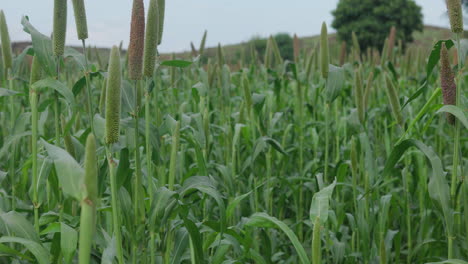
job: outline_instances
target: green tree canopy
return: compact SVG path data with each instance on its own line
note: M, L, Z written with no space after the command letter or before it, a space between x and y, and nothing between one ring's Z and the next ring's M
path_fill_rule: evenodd
M392 26L397 27L397 39L401 39L404 43L413 41L412 34L415 31L422 31L423 27L423 16L420 7L412 0L340 0L336 8L332 13L335 17L331 26L337 30L338 38L351 43L352 32L354 31L358 37L361 48L366 49L369 47L381 48Z

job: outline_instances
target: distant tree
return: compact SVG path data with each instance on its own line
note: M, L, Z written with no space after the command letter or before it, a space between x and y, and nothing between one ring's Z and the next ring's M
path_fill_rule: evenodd
M275 35L273 35L280 51L281 55L283 59L292 60L293 60L293 40L291 36L287 33L279 33ZM254 48L259 55L262 56L265 54L267 44L267 40L266 38L262 38L258 36L254 36L250 41L250 43Z
M423 31L423 16L421 11L421 7L412 0L340 0L336 8L332 13L335 17L331 26L337 30L338 38L351 44L352 32L354 31L358 37L360 46L364 51L368 47L373 47L380 48L383 46L385 39L388 35L392 26L397 27L397 39L401 39L404 43L413 41L412 34L415 31Z
M287 33L279 33L274 36L274 37L276 41L282 57L283 59L292 60L293 60L294 55L293 40L291 36Z

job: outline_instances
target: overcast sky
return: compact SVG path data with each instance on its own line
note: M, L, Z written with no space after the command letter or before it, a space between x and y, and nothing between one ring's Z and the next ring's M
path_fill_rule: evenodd
M332 19L331 11L336 7L338 0L319 1L315 0L166 0L166 17L163 43L160 47L160 51L165 52L189 50L191 40L197 47L205 29L208 30L207 46L214 46L219 42L223 44L231 44L249 40L254 35L266 36L280 32L296 33L300 36L307 36L319 34L322 20L331 25ZM122 40L127 46L129 33L132 0L85 0L87 10L89 31L90 36L88 43L103 47L118 45ZM53 0L0 0L0 7L4 10L10 30L12 41L27 40L30 36L23 32L20 22L23 15L28 15L32 24L40 31L49 36L52 30L53 8ZM448 20L444 15L445 7L444 0L416 0L423 8L424 20L425 24L448 27ZM69 0L68 17L67 44L77 45L82 44L77 39L72 7ZM146 8L149 0L145 0Z

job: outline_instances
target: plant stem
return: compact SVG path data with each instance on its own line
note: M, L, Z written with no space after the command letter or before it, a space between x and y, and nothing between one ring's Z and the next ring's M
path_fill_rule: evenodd
M134 222L137 233L140 226L140 223L144 223L144 217L145 219L143 204L144 202L142 198L141 183L142 185L141 176L141 163L139 145L139 100L138 81L135 79L134 86L135 99L134 118L135 122L134 127L135 160L135 164L134 199ZM132 263L136 263L136 259L138 244L137 237L132 248L134 258ZM139 218L142 217L142 219Z
M145 84L145 90L146 88L145 97L145 132L146 154L147 176L147 181L148 187L150 209L152 207L154 195L153 182L152 163L151 154L150 131L151 118L150 113L151 92L148 89L148 79L146 79ZM150 250L150 264L155 264L155 239L154 224L151 220L149 224L150 240L149 244Z
M31 122L32 134L31 142L32 146L32 182L33 196L34 218L34 225L36 232L39 232L39 215L38 208L39 210L38 199L38 186L37 181L38 183L37 159L37 151L38 129L38 110L37 106L38 100L38 96L37 91L31 88L30 93L31 116L32 120Z
M11 146L11 148L12 154L10 158L9 171L11 182L11 193L12 197L11 204L11 209L14 211L16 208L16 181L15 176L16 168L15 170L16 156L16 145L14 142ZM15 106L14 97L10 97L10 127L11 135L12 137L15 133ZM13 92L13 77L10 69L9 68L7 72L9 89Z
M122 245L121 227L120 223L119 212L118 194L116 178L116 172L117 164L113 157L113 156L110 150L110 146L106 144L106 153L108 161L110 181L111 185L111 197L112 215L114 230L116 241L116 247L118 262L120 264L124 264L123 252Z
M87 93L88 111L89 121L91 128L92 133L95 135L94 125L93 118L94 110L92 100L92 93L90 84L89 69L88 59L87 56L85 39L83 39L82 42L84 58L85 58L85 67L86 67L84 71L86 82Z
M456 118L455 123L454 139L453 162L451 182L451 191L450 191L453 208L455 208L457 203L456 190L458 179L459 156L460 136L460 123ZM461 50L460 33L456 33L456 39L458 50L458 67L459 73L457 78L456 99L456 106L459 107L461 106L461 93L460 93L462 86L461 87L462 81L462 59ZM448 259L453 259L453 240L456 238L449 234L448 241Z

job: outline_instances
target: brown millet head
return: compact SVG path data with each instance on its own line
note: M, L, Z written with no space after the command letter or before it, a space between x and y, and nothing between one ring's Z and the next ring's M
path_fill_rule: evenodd
M128 69L129 79L134 80L138 80L142 78L143 53L144 49L145 23L145 18L144 5L143 0L133 0L133 6L131 24L130 40L128 54Z
M444 105L456 105L456 89L457 89L454 78L454 75L451 68L448 51L446 47L445 43L443 41L440 53L440 69L441 85ZM453 125L455 122L455 117L451 114L447 113L447 119L449 123Z

